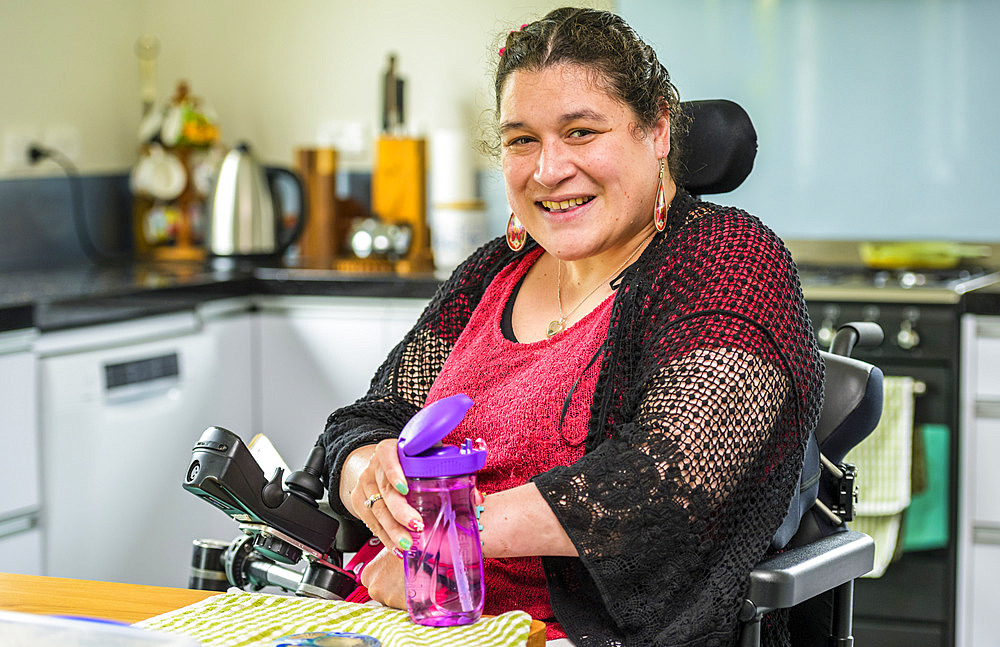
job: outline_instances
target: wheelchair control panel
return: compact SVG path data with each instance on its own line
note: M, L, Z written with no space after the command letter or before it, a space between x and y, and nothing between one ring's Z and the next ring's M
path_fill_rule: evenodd
M324 448L317 446L312 450L303 468L286 476L280 467L269 479L239 436L221 427L208 427L194 446L183 484L185 489L223 511L238 523L242 534L230 543L207 540L195 540L191 576L191 587L224 590L230 585L247 590L256 590L271 585L306 596L343 600L357 585L354 577L342 568L342 556L334 545L340 522L319 508L317 500L323 498L324 488L320 478L324 460ZM305 562L303 571L295 568Z

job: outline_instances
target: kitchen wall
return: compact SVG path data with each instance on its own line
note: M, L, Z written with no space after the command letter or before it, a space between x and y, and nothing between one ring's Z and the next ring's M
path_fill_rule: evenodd
M745 106L756 126L760 145L754 171L742 188L719 199L749 209L787 238L1000 240L1000 204L995 197L1000 168L1000 134L995 111L1000 97L1000 58L996 42L1000 27L1000 1L981 0L619 0L619 10L657 50L685 99L728 97Z
M137 159L137 133L141 112L139 61L134 48L140 35L159 40L156 89L160 102L168 99L181 79L218 112L224 144L250 141L265 163L292 165L295 147L331 143L340 149L341 168L349 174L339 187L365 186L381 115L381 81L389 52L398 54L398 72L406 81L407 125L412 133L430 137L436 129L459 129L475 141L481 137L492 105L490 73L502 35L564 3L560 0L493 0L487 3L462 0L382 0L366 3L343 0L212 0L89 0L85 2L0 0L0 181L0 271L46 265L87 263L75 233L69 188L57 164L47 161L31 167L20 154L29 140L62 150L83 174L84 217L103 249L127 251L131 241L126 175ZM501 234L507 215L502 182L492 160L477 158L479 187L488 205L491 235ZM344 146L343 133L354 134L361 145L353 149ZM587 0L581 4L611 9L613 0Z
M10 163L9 146L31 137L64 149L84 173L115 185L136 159L136 133L140 117L139 68L133 47L138 36L153 35L160 41L157 89L164 100L182 78L219 113L224 141L250 140L266 162L290 164L295 146L338 140L338 133L361 131L362 149L341 155L344 168L362 173L370 166L370 144L379 120L379 83L388 52L398 52L400 73L407 79L408 124L423 135L439 128L459 128L477 137L491 104L489 74L501 34L563 2L559 0L426 1L262 0L89 0L85 2L0 0L0 235L5 241L11 221L44 213L58 225L19 225L17 231L45 230L45 235L61 235L70 259L81 260L69 224L65 195L51 192L61 172L50 162L31 169L22 162ZM729 97L747 107L757 127L761 144L755 170L743 188L720 198L758 214L785 238L842 239L850 238L1000 240L1000 207L992 195L1000 162L1000 134L991 110L1000 98L1000 63L993 36L1000 28L1000 3L984 0L593 0L585 4L619 9L659 51L686 98ZM480 158L480 182L495 233L505 217L503 188L493 163ZM16 183L17 201L5 199L8 182L52 177L53 184ZM127 213L98 221L98 228L120 225ZM24 246L2 252L36 254ZM98 236L129 240L105 231Z
M476 132L484 112L491 107L489 78L501 34L564 3L557 0L444 0L356 2L348 0L212 0L89 0L85 2L0 0L0 85L5 99L0 103L0 144L29 134L74 149L70 157L87 174L128 169L136 158L136 133L140 117L139 68L133 45L139 36L155 36L160 42L157 89L162 100L170 97L178 80L188 80L194 93L209 102L219 114L224 141L250 140L266 162L292 163L294 146L315 143L345 129L360 128L365 136L365 151L346 155L345 165L364 168L370 161L370 141L380 120L380 83L388 52L398 53L400 74L406 79L408 123L415 132L426 134L437 128L458 128ZM39 170L8 163L0 155L0 178L58 174L56 168L45 164ZM590 0L581 4L611 8L612 0Z
M55 166L43 165L32 173L27 172L23 159L9 159L8 149L28 138L60 145L84 171L101 172L124 169L135 159L136 131L139 116L137 63L132 49L144 12L144 3L125 0L96 0L84 2L0 0L0 87L3 93L0 106L0 177L58 174Z
M107 250L127 251L131 237L126 175L137 159L137 133L141 112L139 61L134 51L138 37L151 35L159 41L156 88L160 101L168 100L181 79L218 112L224 144L250 141L265 163L291 165L295 147L331 143L341 150L341 167L348 175L339 187L366 186L373 140L381 123L381 79L389 52L398 54L398 71L406 81L407 123L411 132L429 137L437 129L459 129L477 141L492 105L490 73L502 35L564 3L560 0L443 0L356 2L349 0L89 0L85 2L0 0L0 271L61 264L87 264L74 229L70 190L57 164L47 161L31 167L21 154L29 140L62 150L83 174L84 214L95 239ZM488 205L491 234L501 234L507 215L503 184L492 161L477 157L479 187ZM356 149L343 147L343 133L359 135ZM611 9L614 0L585 0L581 4Z

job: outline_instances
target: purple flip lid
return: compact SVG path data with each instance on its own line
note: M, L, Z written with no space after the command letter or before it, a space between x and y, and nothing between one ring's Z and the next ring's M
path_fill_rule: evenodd
M435 402L422 409L407 422L399 436L398 453L402 468L406 477L435 477L454 476L474 473L485 465L486 450L474 448L471 440L467 438L461 447L441 445L441 440L461 422L473 402L466 394L456 394Z

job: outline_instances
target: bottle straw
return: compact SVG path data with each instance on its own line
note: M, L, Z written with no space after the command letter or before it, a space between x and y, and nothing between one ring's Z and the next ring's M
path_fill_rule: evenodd
M440 549L441 533L439 529L442 523L448 523L443 514L445 509L441 508L438 512L436 519L424 533L426 540L419 560L416 567L414 576L415 581L419 581L420 573L425 572L429 573L429 587L432 592L434 590L436 565L440 563ZM430 537L438 540L437 560L434 565L429 564L431 557L434 553L431 547ZM431 603L439 607L433 594L430 597Z
M455 578L460 602L463 612L473 612L473 605L466 575L464 560L460 549L455 518L455 514L450 501L450 493L446 490L442 490L442 510L447 526L447 532Z

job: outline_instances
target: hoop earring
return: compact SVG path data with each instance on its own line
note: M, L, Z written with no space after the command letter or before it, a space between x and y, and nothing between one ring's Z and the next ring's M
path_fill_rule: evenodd
M527 234L526 230L521 222L517 219L516 215L512 212L507 223L506 234L506 241L510 249L515 252L520 251L525 246Z
M666 227L669 204L666 199L664 186L665 162L665 158L660 158L659 163L659 178L656 202L654 210L654 224L658 232L663 232Z

